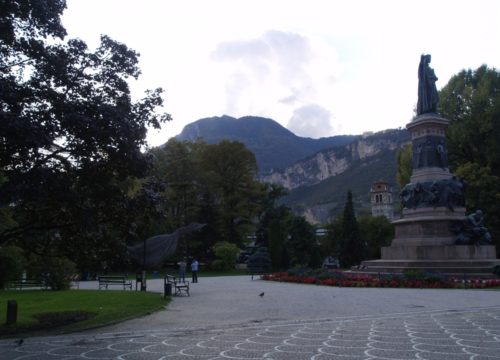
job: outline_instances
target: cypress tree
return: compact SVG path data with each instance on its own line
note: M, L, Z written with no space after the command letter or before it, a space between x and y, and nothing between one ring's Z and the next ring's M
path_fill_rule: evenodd
M352 199L352 192L349 190L347 194L347 200L344 207L343 217L340 242L339 243L339 260L342 267L347 268L360 263L364 257L364 245L359 235L358 225L354 210Z

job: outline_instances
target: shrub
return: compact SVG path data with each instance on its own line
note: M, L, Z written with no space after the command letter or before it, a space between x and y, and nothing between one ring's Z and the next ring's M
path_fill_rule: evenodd
M499 277L500 277L500 265L496 265L493 269L492 273L493 271L493 275L494 274Z
M247 266L248 270L251 274L262 274L270 271L272 267L271 257L268 252L266 247L259 247L255 253L250 256L247 262Z
M408 270L404 271L403 276L404 274L405 279L410 280L421 280L425 278L425 273L423 270L417 269L410 269L412 270Z
M288 270L288 274L291 276L306 276L310 274L312 270L309 268L299 267L295 267Z
M217 259L212 262L212 267L217 266L222 268L218 269L213 270L229 270L234 268L235 266L240 249L234 244L227 242L217 242L212 248Z
M225 271L230 270L230 269L225 262L219 259L218 259L211 261L211 270L216 271Z
M29 257L28 270L29 277L39 280L44 280L48 286L53 290L65 290L70 288L70 283L71 281L69 277L77 272L75 263L64 257L54 256L41 256L33 254Z
M18 247L14 246L4 246L0 248L0 289L3 289L9 281L12 281L20 279L26 262L22 249Z

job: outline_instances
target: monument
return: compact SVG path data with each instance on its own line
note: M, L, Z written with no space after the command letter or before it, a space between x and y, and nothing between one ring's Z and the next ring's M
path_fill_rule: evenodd
M466 183L449 172L445 136L449 120L442 117L437 113L438 95L435 83L437 78L430 66L431 55L422 55L418 71L419 84L418 91L417 116L406 127L411 132L412 146L412 173L410 181L401 191L401 202L403 206L402 217L392 222L395 227L395 237L390 246L381 248L381 259L366 261L362 264L365 271L381 273L399 273L409 270L433 271L443 274L487 276L500 261L496 259L496 249L491 243L491 237L482 223L482 214L479 210L466 217L465 199Z

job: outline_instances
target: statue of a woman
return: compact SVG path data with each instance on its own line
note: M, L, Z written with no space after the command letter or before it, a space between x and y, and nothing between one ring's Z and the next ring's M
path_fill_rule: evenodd
M431 61L431 55L423 55L422 53L419 66L418 73L419 82L418 85L418 92L417 115L428 113L437 113L438 94L437 89L435 83L438 79L435 74L433 69L428 66Z

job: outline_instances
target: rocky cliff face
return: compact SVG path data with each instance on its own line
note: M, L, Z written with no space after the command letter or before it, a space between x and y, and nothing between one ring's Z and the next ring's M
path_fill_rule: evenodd
M346 171L354 161L368 158L376 156L382 151L387 150L394 150L401 147L410 141L409 135L406 130L386 130L384 131L360 138L347 145L336 147L321 151L303 160L301 160L282 170L272 172L262 177L262 181L280 184L290 190L303 186L309 186L314 185L329 178L340 174Z

